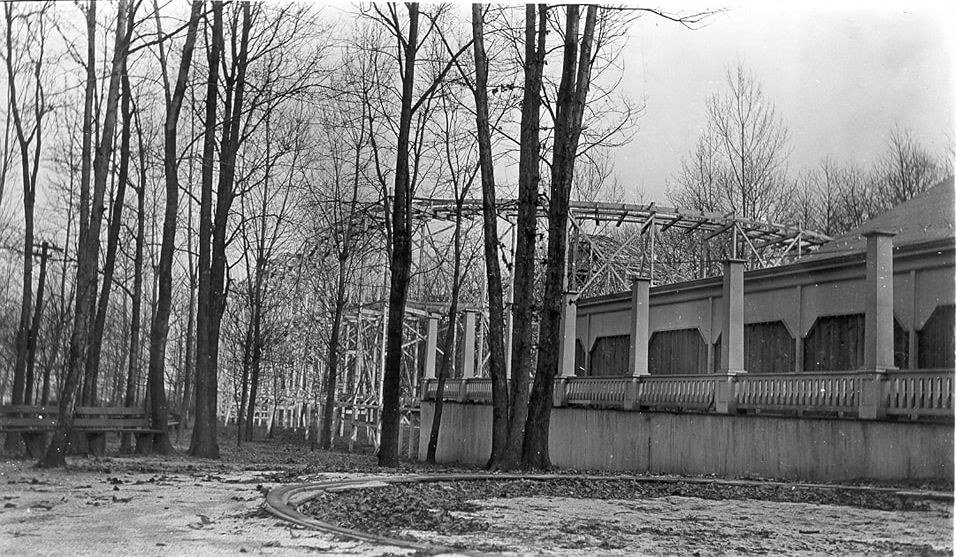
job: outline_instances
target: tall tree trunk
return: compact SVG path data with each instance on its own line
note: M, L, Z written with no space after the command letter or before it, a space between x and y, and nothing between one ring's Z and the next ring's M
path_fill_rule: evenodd
M125 56L121 66L122 97L121 108L123 127L121 134L119 174L108 227L107 242L103 273L103 281L94 316L85 368L85 376L90 379L91 391L95 394L98 379L103 336L111 291L121 227L126 187L129 175L130 142L132 129L131 100L131 92Z
M25 393L28 388L26 384L26 374L30 321L32 306L33 251L34 233L34 200L35 192L28 181L30 176L28 158L28 145L24 143L21 149L25 165L23 169L24 177L23 209L24 213L24 235L22 253L22 290L19 322L16 338L16 356L14 374L12 400L13 404L22 404L26 402ZM8 439L16 436L8 435Z
M246 412L248 399L249 383L249 378L251 366L251 353L253 321L251 317L246 326L245 336L242 351L242 357L241 376L239 394L239 402L236 415L237 431L237 446L241 444L246 437L245 427L249 427L254 415L254 411L250 413L247 421L246 418Z
M488 63L484 45L483 20L484 7L480 4L472 4L472 14L476 83L474 91L476 106L476 121L482 182L482 199L484 249L489 311L488 342L490 354L489 369L492 382L493 415L492 420L492 452L488 465L495 468L505 452L508 435L508 417L509 399L508 384L505 369L502 286L498 247L496 195L496 189L492 156L487 89Z
M145 196L147 171L146 162L146 149L143 139L142 129L137 117L137 131L139 166L139 176L137 192L137 217L135 247L133 267L133 289L131 307L130 332L126 386L124 400L124 407L134 407L136 403L136 393L140 375L139 371L141 351L140 345L143 284L143 272L145 237ZM128 453L132 451L132 436L129 432L122 435L121 452Z
M193 256L193 205L190 201L188 215L188 225L186 230L187 240L187 263L189 286L189 299L187 311L186 343L184 380L182 396L179 402L179 409L181 413L177 434L178 437L188 426L193 404L192 390L195 368L195 341L197 272ZM190 171L190 179L192 176L192 171Z
M365 138L365 111L367 107L363 104L362 113L359 119L360 129L356 143L353 164L352 189L349 209L346 219L345 232L337 251L338 269L335 300L333 309L332 326L328 351L326 383L327 387L325 405L319 438L321 448L328 450L332 449L332 422L334 413L341 328L347 297L348 263L352 253L352 246L355 218L359 197L359 190L361 174L360 168L361 156ZM373 133L370 124L369 134Z
M185 362L183 389L179 407L181 415L178 430L178 435L187 427L192 413L191 410L193 405L192 388L195 371L195 334L196 312L196 274L191 268L189 272L189 296L186 337ZM190 261L190 267L194 264ZM191 236L191 231L187 233Z
M512 383L507 446L496 466L502 470L519 467L525 433L525 422L527 418L532 360L532 337L536 251L539 170L541 89L547 27L547 6L527 4L525 19L525 49L524 86L520 132L519 174L518 181L518 205L515 240L515 258L512 291Z
M203 365L197 372L197 411L191 453L195 456L218 456L218 444L214 446L217 426L218 372L218 356L221 321L227 300L226 265L227 228L232 203L235 196L235 162L242 138L240 132L243 113L244 92L246 85L249 37L252 23L250 3L243 3L240 8L243 14L237 54L233 63L234 73L225 75L226 81L225 107L220 145L219 174L214 217L211 224L211 245L208 275L208 301L203 309L207 312L205 319L205 338ZM199 405L204 405L203 418L200 422ZM221 44L223 40L221 30L218 37ZM219 50L224 52L224 48L220 43ZM197 444L201 439L205 443Z
M385 368L382 389L381 441L378 456L379 466L397 467L399 463L399 445L402 348L403 340L403 326L411 261L410 203L411 191L409 164L409 146L418 40L419 7L417 3L407 3L409 19L408 35L403 45L404 65L402 79L402 90L395 174L395 181L392 214L392 251L390 259L390 286L386 338Z
M59 411L61 419L57 424L50 444L39 464L43 467L64 466L66 444L72 428L76 385L84 368L90 324L90 318L96 293L97 268L100 240L99 236L104 207L105 188L110 159L113 149L113 139L118 106L120 72L128 49L127 24L127 0L120 0L117 10L117 23L112 62L101 138L93 164L93 187L89 221L84 239L80 243L77 253L78 262L76 279L77 291L74 320L64 387L59 402ZM88 26L89 33L95 33L95 12L91 5ZM96 393L85 393L85 402L90 400ZM84 122L85 127L92 122ZM89 63L94 62L91 56Z
M217 378L211 351L219 338L211 335L212 304L211 277L212 199L218 90L219 70L223 40L223 3L216 0L213 4L213 26L207 49L208 72L205 106L199 226L198 278L195 389L196 393L195 418L189 455L208 458L219 458L219 451L216 429Z
M591 49L598 8L593 5L588 7L583 35L580 39L580 60L576 60L578 52L579 6L571 5L567 9L564 51L564 61L557 99L551 192L548 214L549 226L547 261L545 273L545 293L540 328L538 361L530 399L522 457L523 465L530 468L550 468L548 445L554 379L561 359L559 354L562 310L567 277L566 261L567 227L575 157L582 124L583 110L590 81Z
M13 381L12 404L26 403L25 395L28 390L26 374L32 305L32 292L34 225L34 207L38 172L42 147L42 124L45 107L41 79L43 53L41 48L39 61L33 65L34 71L31 77L35 82L36 97L34 101L34 129L28 134L22 120L17 89L17 75L13 66L13 60L16 55L13 48L13 28L14 24L13 5L9 3L3 7L6 23L6 61L8 109L14 123L19 150L22 175L24 222L22 285L22 293L19 323L16 336L16 356ZM6 436L6 450L13 450L17 445L19 434L11 433ZM34 146L32 161L30 150L31 142ZM45 9L38 17L45 18Z
M2 152L0 155L0 206L2 206L3 195L6 190L6 181L11 160L11 154L12 150L10 145L12 126L12 119L8 117L5 121L4 130L4 136ZM7 113L9 116L11 102L8 95L7 102Z
M244 352L244 380L247 384L243 386L244 408L240 409L246 413L245 428L239 427L240 435L243 440L252 441L253 435L252 423L254 416L258 393L258 384L260 380L262 348L261 328L262 314L262 284L266 270L264 262L264 232L265 208L259 217L262 222L262 230L254 253L256 262L251 273L246 273L254 277L253 282L249 289L250 319L247 330L246 346Z
M166 182L166 205L163 217L163 239L159 249L159 265L157 269L157 287L156 304L149 332L149 362L147 370L147 381L149 393L151 426L159 432L153 437L153 450L161 454L169 454L174 450L169 439L169 418L166 397L166 342L169 335L169 319L172 303L172 276L173 258L176 247L176 229L179 210L179 157L176 132L178 124L194 49L202 6L199 2L193 2L175 88L171 96L167 85L166 92L166 118L163 124L163 166Z
M83 298L85 304L84 343L78 369L84 371L82 399L84 405L91 406L97 404L97 382L96 369L86 366L91 354L91 347L98 340L92 335L96 316L96 285L98 277L97 271L100 248L100 231L105 210L106 183L110 173L119 104L121 77L125 70L126 59L137 3L132 4L130 13L127 13L128 0L124 0L118 7L117 26L102 130L93 161L93 179L92 202L90 209L90 222L83 255L78 266L82 268L84 259L89 259L84 277L88 291Z
M262 323L264 315L264 299L267 293L265 282L268 271L268 261L271 254L271 247L267 250L268 206L271 172L273 161L271 157L272 147L270 131L272 122L270 114L266 114L265 121L266 165L263 178L262 201L258 217L258 227L255 250L254 283L250 296L252 325L251 352L251 383L249 393L248 419L245 435L246 441L252 441L253 431L251 425L257 403L258 389L260 378L264 341L262 335Z
M261 300L259 300L257 312L258 314L253 322L252 337L251 372L248 404L247 413L248 420L246 425L245 440L252 441L253 437L252 419L257 403L258 389L261 373L262 351L261 326Z
M166 113L164 123L164 169L166 192L164 219L157 276L157 286L156 303L151 322L149 342L149 355L147 377L150 405L151 427L159 432L153 438L153 450L161 454L169 454L173 451L168 432L168 411L165 387L165 357L172 293L172 265L174 254L178 212L178 165L177 128L198 30L198 24L202 6L200 2L194 2L192 8L175 88L170 96L168 87L166 87Z
M328 350L328 364L326 372L326 398L321 427L320 440L320 447L327 450L332 449L332 435L334 412L335 407L339 357L340 333L346 299L346 264L348 255L345 251L345 257L340 256L336 287L336 295L333 310L330 339Z

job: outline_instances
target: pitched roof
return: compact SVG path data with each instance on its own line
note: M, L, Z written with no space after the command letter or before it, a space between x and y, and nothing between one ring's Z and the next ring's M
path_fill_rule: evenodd
M894 232L893 245L897 247L944 239L953 239L956 234L956 189L952 176L939 184L912 198L824 245L812 254L802 260L834 257L866 251L866 240L862 234L876 230L885 230Z

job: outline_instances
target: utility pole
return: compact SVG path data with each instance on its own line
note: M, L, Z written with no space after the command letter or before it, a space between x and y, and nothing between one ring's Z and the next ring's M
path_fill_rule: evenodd
M46 273L46 266L50 249L59 249L52 246L45 240L40 246L40 254L34 253L34 255L39 255L41 259L35 308L27 339L27 357L26 378L23 403L29 405L33 403L34 394L33 390L34 382L35 359L36 347L42 313ZM43 392L48 397L49 385L49 377L45 374Z

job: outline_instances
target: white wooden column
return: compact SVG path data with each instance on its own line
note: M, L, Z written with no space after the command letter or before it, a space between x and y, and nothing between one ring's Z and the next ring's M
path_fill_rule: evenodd
M863 382L858 416L862 419L879 419L885 416L884 382L885 372L895 370L894 353L894 303L893 280L893 231L875 230L863 234L867 241L866 270L866 292L864 344L864 370L871 372L870 376Z
M561 328L562 333L560 337L559 350L560 357L559 364L559 376L566 377L575 375L575 361L577 305L576 306L578 292L566 292L563 297Z
M864 342L864 368L869 371L883 371L895 369L894 362L894 312L893 273L893 240L894 232L879 230L864 233L867 240L866 273L865 337Z
M462 378L468 378L475 377L475 366L476 312L469 310L465 312L464 333L463 337L464 345L464 354L463 371Z
M506 320L505 333L505 371L506 377L509 381L511 378L512 358L512 346L513 342L512 338L513 332L513 316L510 306L505 313Z
M439 316L433 314L429 314L428 319L426 337L425 372L425 379L436 379L437 346Z
M719 372L727 374L744 373L744 282L743 278L744 266L744 261L737 259L728 259L723 263L722 317L720 365Z
M649 278L635 278L632 284L632 297L630 331L630 338L629 371L631 375L648 375L649 311L649 290L651 282Z

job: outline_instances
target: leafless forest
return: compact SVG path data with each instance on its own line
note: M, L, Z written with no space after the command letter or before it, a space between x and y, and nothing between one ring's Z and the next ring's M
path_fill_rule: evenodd
M0 391L3 403L57 405L66 417L76 405L144 406L162 431L172 411L191 426L190 455L218 458L217 423L228 406L239 418L240 438L251 439L254 410L267 397L296 396L326 404L311 433L327 447L332 404L346 395L352 375L343 363L343 316L358 303L388 301L382 370L380 464L397 466L400 405L416 394L402 376L405 308L409 299L433 304L453 331L460 304L480 305L488 310L488 353L495 403L492 468L547 466L547 429L555 371L571 200L649 203L801 226L833 237L952 175L953 151L930 152L915 133L903 127L885 130L885 149L878 159L849 164L826 158L812 172L791 172L788 121L801 115L779 113L761 88L761 76L734 64L707 100L708 125L672 177L666 200L645 200L614 175L613 153L638 133L645 105L620 93L622 45L637 20L653 18L690 32L722 13L693 13L571 5L547 6L368 4L340 10L312 3L81 1L74 3L3 3L2 30L3 129L0 186ZM658 283L693 278L703 271L693 258L695 235L685 233L658 246ZM414 209L415 198L448 199L458 206L480 198L482 218L453 217L441 231L426 229ZM71 420L62 420L41 462L61 466ZM514 237L503 239L495 206L502 199L518 200ZM504 377L505 342L511 342L511 384ZM153 450L172 451L168 435L158 435ZM512 334L504 327L506 311L515 316ZM438 365L446 377L451 348Z

